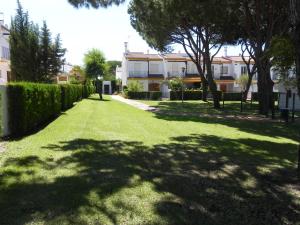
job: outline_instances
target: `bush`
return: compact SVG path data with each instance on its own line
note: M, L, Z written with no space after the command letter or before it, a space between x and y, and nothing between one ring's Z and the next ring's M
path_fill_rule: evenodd
M145 88L143 88L143 84L138 81L130 81L128 84L127 89L128 87L128 91L133 92L143 92L141 91Z
M8 101L9 123L9 127L10 131L13 136L19 136L24 134L28 132L49 121L60 114L61 106L61 91L58 85L43 84L27 83L11 83L7 85L8 91Z
M81 85L74 85L70 84L72 85L60 85L61 89L61 108L63 111L68 109L72 107L74 103L82 99L83 95L83 86Z
M242 94L238 92L234 93L228 93L224 92L222 97L221 100L228 101L241 101L242 97Z
M83 95L82 93L83 98L88 98L90 95L95 93L96 91L96 89L94 85L84 85L83 88Z
M72 85L63 85L43 84L19 82L21 83L11 83L7 85L8 100L9 126L10 133L14 136L21 136L35 129L59 115L62 109L65 110L73 106L74 102L79 100L84 97L87 97L95 91L94 86Z
M184 91L183 98L185 100L200 100L202 97L202 91L196 91L191 90L187 91ZM181 100L182 98L182 92L180 91L171 91L170 94L170 100Z
M252 101L259 101L259 96L258 92L252 92ZM277 92L273 92L274 101L278 101L279 99L279 93Z
M162 96L162 93L157 91L149 92L138 92L128 91L127 90L126 95L129 99L135 99L152 100L160 100Z

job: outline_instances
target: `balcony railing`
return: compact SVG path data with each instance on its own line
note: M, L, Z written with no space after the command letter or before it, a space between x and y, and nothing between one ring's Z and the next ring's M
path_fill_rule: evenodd
M129 77L138 78L143 77L141 78L145 77L148 77L148 71L129 71Z
M178 72L174 71L176 72L168 72L167 75L168 73L168 77L182 77L182 73Z

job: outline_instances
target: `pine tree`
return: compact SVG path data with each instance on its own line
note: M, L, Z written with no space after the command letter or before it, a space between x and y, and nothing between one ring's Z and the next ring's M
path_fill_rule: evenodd
M40 37L40 50L39 54L40 66L40 80L42 81L49 82L50 80L49 76L51 73L51 63L52 43L50 30L48 29L46 21L43 22L43 27L41 28Z
M60 36L59 33L56 37L54 42L52 46L51 61L51 73L52 77L56 76L59 72L60 73L65 62L64 56L66 52L66 49L62 47Z
M17 1L18 7L16 17L12 18L10 34L10 40L11 62L11 68L13 76L19 81L37 81L38 77L39 69L39 61L38 57L39 41L39 32L38 26L29 21L28 13L24 11L19 1Z

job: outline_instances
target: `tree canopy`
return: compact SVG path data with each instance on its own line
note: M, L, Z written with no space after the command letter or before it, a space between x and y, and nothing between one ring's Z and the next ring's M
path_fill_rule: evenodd
M214 101L214 105L216 108L220 107L218 99L217 88L213 78L213 74L211 67L213 59L224 44L234 42L234 33L228 32L234 29L229 28L235 19L234 14L228 10L228 2L216 0L171 0L167 1L149 0L133 0L130 5L129 12L132 25L146 41L153 48L163 52L171 51L173 44L181 44L190 58L196 65L202 81L202 87L205 93L208 85L213 95Z
M86 75L91 79L97 79L98 76L102 76L102 78L105 74L106 68L105 62L106 64L106 60L104 55L100 50L96 49L92 49L87 52L84 57L84 66Z
M45 21L40 31L39 27L35 23L29 20L28 12L24 11L19 1L16 15L12 19L11 23L10 36L11 68L13 76L18 81L48 82L51 82L55 76L59 73L64 62L64 57L66 49L62 48L60 37L58 35L53 43L50 30L49 30Z
M97 8L101 7L105 8L112 5L119 5L125 2L127 0L68 0L69 3L78 8L81 7L85 7L89 8L90 7Z

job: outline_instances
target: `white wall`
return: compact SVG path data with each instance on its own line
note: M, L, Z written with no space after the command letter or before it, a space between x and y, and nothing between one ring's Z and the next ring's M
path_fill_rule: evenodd
M7 82L7 72L10 71L10 67L9 62L5 61L7 62L3 61L2 63L0 60L0 85L2 84L6 84Z

